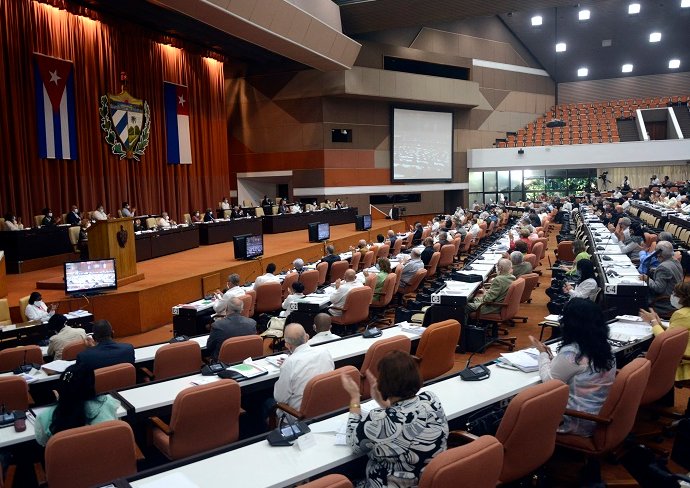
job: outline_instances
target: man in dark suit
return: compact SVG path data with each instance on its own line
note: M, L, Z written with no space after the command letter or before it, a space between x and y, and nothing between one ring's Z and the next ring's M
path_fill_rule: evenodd
M90 347L77 355L76 364L95 370L101 368L121 363L129 363L134 364L135 358L133 346L130 344L114 342L112 338L113 333L111 324L106 320L100 320L93 323L93 336L91 341L88 337L86 342Z
M413 229L411 229L414 233L412 237L412 246L415 246L420 244L422 239L423 230L423 226L420 222L416 222Z
M330 276L331 265L335 262L340 261L340 255L335 254L335 250L334 246L330 244L326 246L326 255L322 259L323 262L327 262L328 264L327 272L327 276Z
M434 242L432 237L425 238L423 243L424 249L421 254L421 259L425 266L428 265L434 252L434 247L433 249Z
M223 318L215 321L211 326L211 331L207 343L207 350L209 354L213 359L217 359L222 345L225 340L229 338L247 335L256 335L257 332L255 320L241 315L243 308L243 301L235 297L228 300L227 315Z

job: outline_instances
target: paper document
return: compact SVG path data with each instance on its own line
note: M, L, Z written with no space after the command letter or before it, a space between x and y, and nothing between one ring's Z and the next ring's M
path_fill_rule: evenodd
M75 361L57 360L50 362L43 365L41 368L47 372L57 373L61 373L65 371L68 367L75 363Z
M141 488L201 488L182 473L178 472L171 472L161 477L156 480L147 482L141 485Z
M273 356L268 356L264 358L268 363L276 367L280 367L281 363L289 356L286 354L281 354Z
M497 360L508 364L515 367L524 372L532 372L538 370L538 354L535 355L527 350L518 351L509 353L501 353L501 357L497 359Z
M346 417L336 432L335 439L335 445L347 445L346 435L347 425L347 419ZM360 405L362 418L365 418L372 410L376 408L380 408L377 402L373 400L371 400Z

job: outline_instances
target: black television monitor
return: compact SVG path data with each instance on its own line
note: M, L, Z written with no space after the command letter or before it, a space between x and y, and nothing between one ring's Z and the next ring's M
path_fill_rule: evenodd
M318 242L325 241L330 239L330 228L329 223L325 222L319 223L312 223L308 224L309 242Z
M355 227L357 231L362 231L371 229L372 223L372 219L370 214L365 215L357 215L356 220Z
M96 260L69 262L64 263L64 273L65 293L69 295L91 295L103 292L117 289L117 276L115 264L115 259L103 259L101 260Z
M263 255L263 234L257 234L255 235L250 235L246 237L245 242L246 255L245 256L246 259L253 259L259 257Z

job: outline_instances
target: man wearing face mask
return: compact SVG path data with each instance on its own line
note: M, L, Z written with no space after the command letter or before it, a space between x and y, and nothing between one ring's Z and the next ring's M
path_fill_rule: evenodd
M629 219L626 217L619 220L619 223L614 234L614 237L620 248L622 253L626 254L630 259L634 260L639 259L639 254L642 249L642 244L644 240L640 234L642 233L640 228L638 225L632 226Z
M662 296L670 296L673 292L674 288L678 283L682 283L684 275L682 267L679 261L674 258L674 252L671 243L664 241L657 243L657 251L660 251L658 258L660 262L659 266L648 275L640 275L640 279L647 282L651 303L656 298ZM670 315L676 309L671 305L670 301L661 300L650 304L659 315L666 316Z
M41 223L41 227L46 226L46 227L55 226L60 223L61 219L59 216L57 219L53 216L53 211L47 207L43 209L43 214L44 216Z
M108 220L109 216L106 212L105 212L103 204L99 204L96 210L92 212L91 216L93 220Z
M66 219L66 223L70 225L79 225L81 221L81 216L77 206L76 205L72 205L71 207L71 211L67 214Z
M38 292L32 292L29 298L28 304L25 310L26 319L30 321L35 320L42 320L50 318L54 313L58 306L54 304L49 307L42 301L42 295Z

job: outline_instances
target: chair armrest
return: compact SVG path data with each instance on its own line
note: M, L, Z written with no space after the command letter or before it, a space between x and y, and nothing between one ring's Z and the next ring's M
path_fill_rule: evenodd
M448 442L454 445L464 445L478 439L479 437L467 431L451 431L449 434Z
M346 309L341 307L329 306L331 307L327 307L330 309L342 311L346 311Z
M13 486L15 476L16 472L16 465L9 465L7 468L4 479L4 486L7 488L12 488Z
M153 416L155 417L150 417L149 419L153 424L153 425L161 430L167 435L171 435L174 433L173 432L168 424L167 424L158 417Z
M45 472L43 466L39 461L34 464L34 470L38 486L41 487L47 487L47 480Z
M482 302L477 309L476 312L478 319L481 315L481 312L482 308L486 305L493 305L502 307L506 307L507 305L508 304L497 302Z
M145 367L141 367L140 370L146 377L148 380L152 380L155 378L153 372L149 370L149 369Z
M304 415L303 415L298 411L291 407L287 404L283 403L277 403L276 406L276 410L280 410L296 418L301 420L304 419Z
M134 446L135 452L135 456L137 461L141 461L145 460L145 457L143 453L135 442Z
M579 411L570 409L566 409L564 414L570 416L592 421L602 424L610 424L613 420L610 418L606 418L584 412Z

